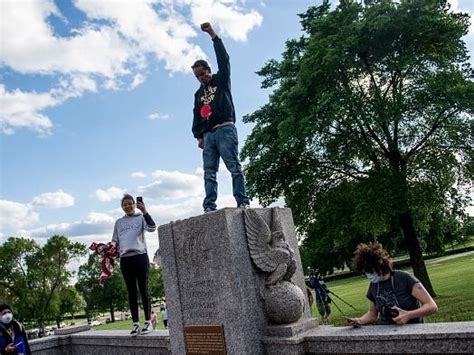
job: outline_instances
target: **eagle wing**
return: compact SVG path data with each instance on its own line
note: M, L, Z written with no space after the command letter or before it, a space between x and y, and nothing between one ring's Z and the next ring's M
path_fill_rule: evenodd
M252 208L244 210L245 225L249 250L253 261L258 268L265 272L271 272L275 270L279 263L279 258L275 258L275 251L271 248L269 243L271 242L272 236L270 229L263 219Z

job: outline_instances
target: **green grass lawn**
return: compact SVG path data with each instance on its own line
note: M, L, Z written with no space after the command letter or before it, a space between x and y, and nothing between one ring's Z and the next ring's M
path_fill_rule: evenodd
M474 253L464 256L447 259L443 257L427 261L426 263L433 286L438 295L436 299L439 309L437 313L425 319L427 322L474 321ZM352 278L334 281L328 283L329 290L356 307L360 311L355 311L331 294L331 297L345 315L352 317L359 316L367 311L367 300L365 296L368 288L368 279L364 276L358 276ZM131 330L132 320L120 320L116 322L93 327L98 330ZM334 325L345 325L340 313L335 306L331 303L331 314L329 318L330 323ZM158 309L157 316L157 329L164 329L161 315ZM312 315L319 317L315 304L313 304ZM405 271L412 272L410 268ZM141 319L143 324L143 313Z
M444 260L444 258L433 259L426 262L427 268L437 296L436 301L439 309L437 313L425 319L426 322L470 321L474 320L474 254L471 254ZM328 283L329 290L354 306L359 312L355 311L331 294L331 297L344 314L350 317L360 316L367 311L368 304L365 296L368 288L368 279L364 276L358 276L352 278L333 281ZM333 304L331 304L331 314L329 318L330 324L337 325L346 325L345 321L341 318L341 314ZM313 304L312 313L314 317L320 317L315 304ZM405 271L412 272L410 268Z

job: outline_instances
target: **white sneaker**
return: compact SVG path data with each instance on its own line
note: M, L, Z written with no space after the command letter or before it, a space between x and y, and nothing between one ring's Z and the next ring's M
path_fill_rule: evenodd
M149 333L153 331L153 327L150 321L145 321L144 323L144 327L142 328L141 333L142 335L145 334Z
M134 337L140 334L140 323L138 322L134 323L133 322L132 329L132 330L130 334L133 338Z
M238 208L245 209L249 209L250 207L250 205L246 203L241 203L238 207Z

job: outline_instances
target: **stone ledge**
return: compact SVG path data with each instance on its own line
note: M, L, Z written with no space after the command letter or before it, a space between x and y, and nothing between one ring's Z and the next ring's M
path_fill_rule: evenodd
M281 337L292 337L296 335L307 331L318 326L319 322L317 321L319 320L306 318L298 321L294 323L282 325L275 325L267 326L267 336L272 337L272 336Z
M128 331L107 331L89 330L80 333L76 333L60 336L56 335L34 340L30 342L32 353L42 355L81 355L85 354L98 355L128 355L132 354L149 355L171 355L169 336L169 332L166 330L154 331L153 333L136 337L131 337Z
M321 326L290 337L267 336L263 338L266 353L270 355L297 355L327 353L391 353L395 352L414 353L474 353L474 322L457 322L455 323L434 323L398 326L368 326L360 328ZM74 334L48 337L34 340L30 342L33 353L41 355L81 355L85 354L98 355L128 355L133 354L148 355L171 355L169 335L168 331L156 331L150 334L134 338L130 337L128 331L101 331L91 330Z
M169 333L167 330L159 331L155 331L152 333L135 337L131 337L128 331L105 331L92 330L80 333L71 335L71 345L74 347L79 345L95 347L112 346L116 347L117 346L129 348L169 348Z
M66 335L80 332L84 331L87 331L91 329L89 325L87 324L82 324L84 325L71 326L58 329L54 330L54 335Z
M394 325L376 326L364 326L359 328L347 327L319 326L317 330L308 335L307 339L330 340L342 337L353 340L371 340L375 337L380 340L384 339L403 339L412 338L417 339L421 337L428 339L451 338L456 337L469 338L474 340L474 322L457 322L455 323L436 323L414 324L409 324L401 326Z
M360 353L405 352L416 353L420 352L441 353L474 353L474 322L457 322L455 323L438 323L418 324L399 326L367 326L359 328L345 327L320 326L292 337L267 337L263 339L267 353L272 355L285 354L347 353Z

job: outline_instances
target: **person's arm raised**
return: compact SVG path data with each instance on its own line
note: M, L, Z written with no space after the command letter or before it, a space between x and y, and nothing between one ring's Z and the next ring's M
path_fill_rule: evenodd
M228 54L221 39L217 35L213 29L210 23L206 23L201 24L201 29L205 32L209 34L213 40L215 53L218 66L218 74L221 79L227 84L230 91L230 59Z
M210 23L208 22L204 22L206 23L201 24L201 30L209 34L211 38L212 39L213 39L217 36Z

